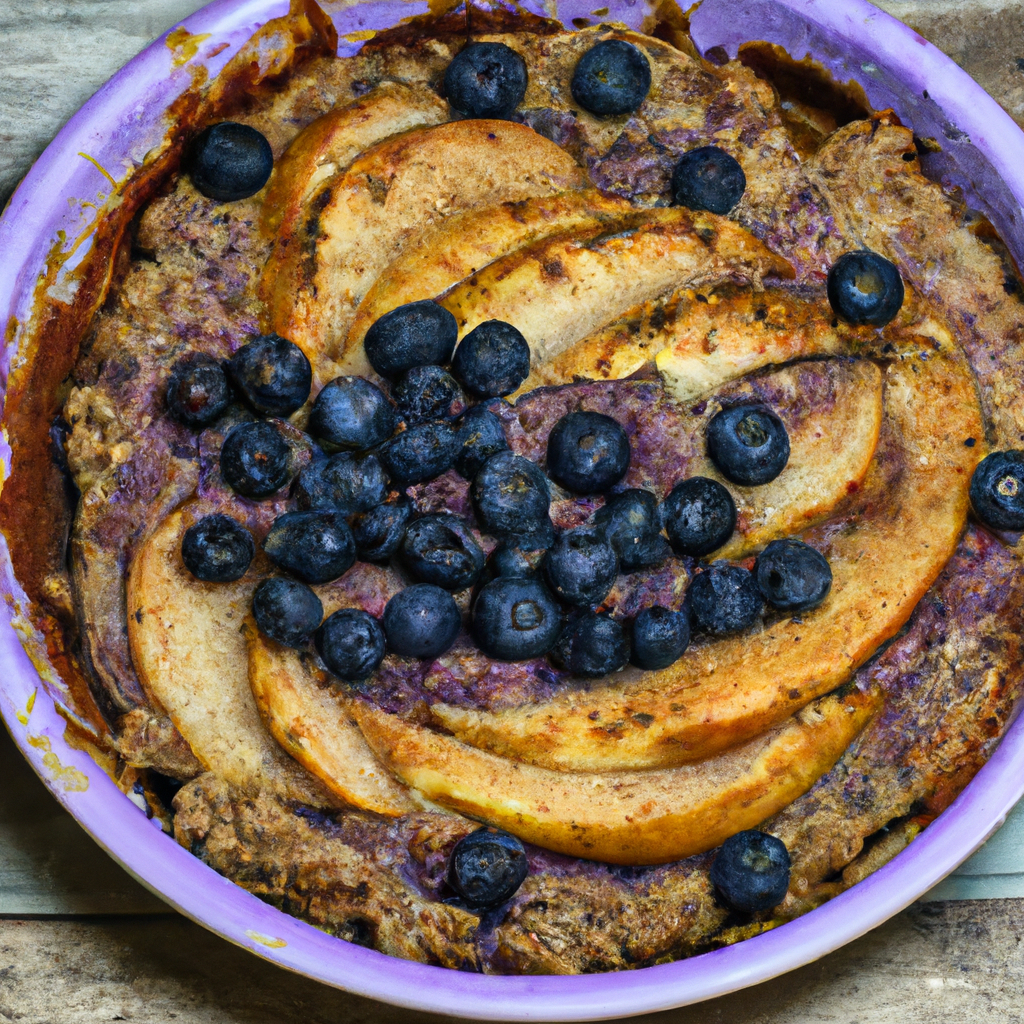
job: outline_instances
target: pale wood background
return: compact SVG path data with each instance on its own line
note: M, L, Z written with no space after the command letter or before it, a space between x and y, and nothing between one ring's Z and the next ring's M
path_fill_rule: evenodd
M47 792L0 729L0 1024L75 1024L108 1020L209 1022L213 1024L317 1024L329 1021L407 1024L439 1018L394 1009L334 991L267 965L172 913L104 855ZM1024 901L1006 897L1024 896L1024 807L1019 809L1002 831L952 878L887 925L817 963L740 994L694 1007L634 1020L686 1024L715 1020L735 1024L772 1024L970 1021L1024 1022ZM111 74L159 34L203 4L199 0L0 0L0 206L60 126ZM881 5L941 47L980 82L1024 127L1024 0L883 0Z

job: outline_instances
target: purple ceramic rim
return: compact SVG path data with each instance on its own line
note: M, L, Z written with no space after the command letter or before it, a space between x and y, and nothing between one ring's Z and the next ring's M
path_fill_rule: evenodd
M0 712L23 754L61 803L99 843L135 877L191 919L279 965L346 990L410 1008L483 1019L571 1021L614 1017L675 1007L731 992L799 967L847 943L891 917L951 872L997 828L1024 790L1024 723L1016 722L990 760L954 804L893 861L824 906L765 935L689 960L635 971L580 977L492 977L445 970L395 959L337 940L264 904L212 871L157 829L86 754L68 747L52 696L60 685L41 680L13 629L22 597L0 538L0 589L7 599L0 627ZM806 0L707 0L694 20L694 35L702 49L719 44L732 52L742 39L765 39L785 45L796 57L810 51L843 77L859 79L876 105L893 104L915 126L937 124L955 157L940 169L976 193L1016 253L1024 250L1019 211L1024 194L1024 137L1011 119L965 73L909 29L860 0L827 3ZM0 282L0 316L26 314L32 288L57 229L70 227L67 199L95 189L84 166L69 174L73 153L140 155L163 134L158 115L188 82L184 72L169 74L169 54L162 37L110 80L63 129L20 186L0 223L0 246L6 264ZM215 72L260 23L285 11L281 0L220 0L182 22L190 32L231 44L219 58L203 60ZM342 34L383 27L425 8L423 3L371 2L332 12ZM608 15L638 25L644 9L626 0ZM17 337L0 358L0 385L16 355ZM567 0L558 13L568 23L585 5ZM10 448L0 439L4 475L10 470Z

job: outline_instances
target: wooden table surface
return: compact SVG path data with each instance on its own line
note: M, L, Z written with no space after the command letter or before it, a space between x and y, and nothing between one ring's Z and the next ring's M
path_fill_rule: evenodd
M239 950L174 913L125 874L56 803L21 758L8 735L0 734L0 1022L67 1024L116 1020L268 1024L355 1022L401 1024L438 1019L429 1015L400 1011L299 978ZM872 933L812 965L746 991L697 1006L633 1019L688 1024L713 1020L737 1024L775 1024L969 1021L1024 1022L1024 897L1024 844L1024 805L980 852L922 901ZM159 34L202 5L200 0L0 0L0 206L60 126L110 75ZM1024 0L884 0L881 5L942 48L973 76L1024 126Z

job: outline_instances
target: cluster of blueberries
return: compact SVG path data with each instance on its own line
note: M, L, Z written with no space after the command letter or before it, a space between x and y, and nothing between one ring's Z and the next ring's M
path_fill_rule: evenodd
M736 506L727 488L711 478L692 477L677 484L661 504L645 489L612 492L630 467L630 439L616 419L591 411L569 412L554 425L547 443L547 470L510 450L495 403L518 388L529 372L529 346L515 327L497 320L480 324L456 348L457 322L446 309L428 300L398 307L375 322L365 336L365 351L374 370L389 382L390 396L365 377L338 377L321 390L312 406L307 429L322 450L298 475L293 488L299 507L276 518L263 544L267 558L290 575L262 580L253 597L253 614L262 632L287 646L303 646L312 635L328 668L346 682L361 682L377 671L386 649L405 657L436 658L451 646L462 625L453 592L479 587L472 609L472 632L481 651L498 660L520 661L549 655L576 675L595 677L619 670L629 660L645 670L668 667L687 649L691 622L684 613L663 607L646 608L633 621L631 639L621 623L595 609L607 598L619 573L659 567L671 553L700 558L723 546L736 528ZM240 348L226 365L190 356L174 365L166 397L173 415L195 428L213 421L237 393L257 414L284 417L307 402L313 380L309 362L297 346L276 335L263 335ZM689 591L693 622L715 637L747 628L762 614L766 602L789 613L810 609L824 600L832 580L824 556L796 539L768 544L753 570L715 563L697 575ZM784 469L791 451L785 426L774 412L758 404L722 409L709 422L706 450L727 480L746 486L768 483ZM272 419L236 424L221 444L220 469L224 481L243 497L259 500L277 494L295 474L292 446ZM381 622L356 608L336 612L323 622L323 606L310 585L336 580L359 559L380 562L395 556L418 582L390 599ZM256 553L251 533L235 519L220 514L205 517L185 532L182 559L194 576L207 582L239 579ZM415 516L404 489L454 468L470 480L470 497L482 530L500 541L489 561L466 521L446 512ZM573 495L608 495L590 524L557 533L550 517L550 479Z
M572 412L555 424L547 449L547 471L510 451L494 403L517 389L529 373L529 345L510 323L481 323L456 349L456 324L446 310L430 301L408 304L381 317L366 334L366 352L376 372L390 383L390 397L365 378L341 377L326 385L312 407L308 428L322 451L294 482L300 510L277 517L263 545L268 558L292 576L264 580L254 592L253 615L266 635L298 647L311 636L331 672L354 683L372 676L388 649L406 657L435 657L451 646L462 622L451 592L480 584L473 608L473 633L483 652L498 660L517 660L549 655L579 676L603 676L630 661L647 670L668 667L689 644L690 617L667 607L652 607L637 615L629 637L618 622L592 610L606 598L618 572L655 568L671 553L702 558L722 546L735 529L736 508L726 487L700 476L680 482L659 506L652 493L637 489L610 493L630 466L629 437L614 419L592 412ZM196 356L180 360L170 375L166 397L171 414L195 430L209 426L238 395L261 417L286 417L307 402L313 374L301 349L271 334L248 343L225 365ZM713 636L751 626L767 604L792 614L820 605L831 587L831 570L822 554L795 539L769 543L751 571L715 562L697 574L687 594L694 625ZM247 125L223 121L204 130L191 149L188 172L197 190L220 203L241 200L264 188L274 165L265 136ZM790 457L785 425L768 408L747 405L724 409L708 425L708 453L726 480L748 487L774 480ZM525 96L528 77L523 57L502 43L475 43L464 47L447 68L443 87L452 109L467 117L510 118ZM741 912L765 911L784 899L791 867L784 843L760 831L744 831L725 841L712 865L711 880L722 902ZM637 111L651 87L651 68L642 50L623 40L604 40L583 53L574 71L570 91L581 108L600 117L619 116ZM512 896L527 875L526 852L518 838L483 827L458 841L449 860L448 884L470 908L494 907ZM827 296L836 315L853 325L885 326L903 306L904 287L897 267L875 251L861 250L843 254L828 271ZM231 429L221 449L221 475L240 495L257 500L276 494L293 478L294 451L277 423L259 419ZM311 585L339 578L357 559L382 562L396 555L419 581L389 601L381 623L361 610L344 609L326 618ZM711 144L682 153L672 175L672 196L678 205L725 215L741 200L747 182L738 160ZM231 581L244 575L256 551L251 533L228 515L210 515L185 532L182 561L199 580ZM1001 451L984 458L971 480L970 497L976 516L993 530L1024 531L1024 451ZM501 540L489 561L463 521L447 513L414 517L408 497L392 491L433 478L453 467L471 482L473 506L484 529ZM591 524L556 535L551 522L549 477L571 493L608 495Z

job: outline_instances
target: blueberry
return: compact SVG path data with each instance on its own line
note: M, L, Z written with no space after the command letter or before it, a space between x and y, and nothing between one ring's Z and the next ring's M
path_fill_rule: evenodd
M524 59L517 53L502 42L471 43L462 49L449 64L444 76L444 94L453 109L467 117L505 119L509 118L524 98L528 80L527 68Z
M200 428L207 426L219 417L229 405L232 397L229 383L222 367L214 360L204 357L187 357L176 361L169 376L166 393L167 406L172 416L189 427Z
M603 414L592 412L574 412L562 417L555 425L550 434L547 449L547 469L552 479L571 492L582 494L600 493L615 485L625 476L630 464L630 445L625 431L617 421Z
M535 578L499 577L481 588L473 608L473 632L479 647L489 657L504 661L519 661L543 656L553 648L561 633L562 615L559 607L545 585Z
M612 589L619 568L617 555L603 532L591 527L579 527L560 535L549 551L545 563L547 577L558 597L570 604L580 606L598 605Z
M291 449L278 429L269 422L247 422L234 427L223 442L220 454L220 467L223 478L235 491L248 498L261 499L271 496L288 482L292 467Z
M457 323L452 313L430 300L422 300L401 306L381 316L367 331L364 341L366 355L374 370L384 378L395 379L411 368L422 365L443 365L450 362L458 334Z
M649 671L667 668L680 658L687 648L690 640L690 627L686 615L661 606L654 606L641 611L634 620L632 634L631 662L638 667Z
M827 559L819 552L803 542L793 539L780 539L768 544L757 560L755 571L757 582L762 594L769 604L780 610L796 612L810 610L821 604L829 593L832 582L832 573Z
M678 555L703 556L722 546L734 532L737 518L736 508L731 496L724 486L716 481L703 477L692 477L677 484L662 503L661 518L673 548Z
M503 321L492 320L481 323L464 338L456 350L453 359L453 371L470 393L479 398L503 397L512 393L526 380L530 371L530 347L523 335L512 325Z
M391 557L398 549L405 534L406 527L412 511L411 504L407 498L402 497L395 501L378 505L355 520L352 529L358 557L365 561L384 561Z
M992 529L1018 532L1024 530L1024 451L1016 450L994 452L985 457L975 469L970 485L969 494L974 512L982 523Z
M204 517L186 531L182 540L181 554L184 565L195 578L208 582L230 582L240 579L248 569L255 554L254 541L249 531L234 519L226 515L212 514Z
M624 667L629 657L629 646L627 636L621 624L606 615L589 612L579 616L569 624L560 642L565 667L574 675L587 678L599 678L618 671Z
M448 591L431 584L416 584L401 591L388 601L382 621L389 651L401 656L435 659L449 649L461 629L461 615L453 597Z
M727 635L747 628L755 623L763 611L764 601L754 574L741 567L723 564L713 564L695 577L690 586L688 594L694 619L698 627L705 632L717 636Z
M259 336L237 350L228 363L228 374L248 404L261 415L284 417L301 407L309 397L312 381L312 370L308 359L298 346L276 334Z
M491 554L488 565L492 575L498 577L528 578L536 575L544 558L546 548L523 547L521 541L510 537L501 543Z
M261 190L268 180L273 169L273 156L271 148L265 136L254 128L234 122L226 121L206 128L193 143L188 158L188 170L192 183L200 193L219 202L232 202L246 198Z
M597 43L583 55L577 63L571 82L571 92L576 102L586 110L599 116L613 116L635 112L643 102L651 87L651 71L648 59L635 45L622 40L612 39Z
M308 585L298 581L281 577L272 577L262 581L255 589L252 600L252 611L258 627L263 634L284 645L295 648L302 647L319 626L323 617L323 609L320 599Z
M447 371L437 365L425 365L411 368L403 374L393 386L391 393L400 414L407 424L412 425L435 419L452 419L460 415L465 410L466 404L464 396L457 382Z
M458 451L458 442L454 426L447 421L440 420L415 425L396 435L379 450L380 458L393 481L400 486L406 486L433 479L453 467Z
M449 886L472 908L494 907L509 900L521 886L528 873L528 863L523 845L517 838L508 833L489 827L483 827L459 840L453 849L449 860L447 879Z
M719 411L710 421L707 428L707 447L708 455L722 474L733 483L745 486L762 485L776 478L789 462L790 444L785 426L775 413L763 406L736 406Z
M385 634L377 620L363 610L350 608L336 611L325 620L314 636L315 645L322 660L331 673L345 682L356 683L366 680L378 669L385 655Z
M459 424L457 436L458 452L455 465L460 474L467 479L472 479L493 454L509 449L501 419L493 412L481 406L476 406L466 411Z
M470 491L477 515L487 531L497 536L516 535L531 535L550 530L550 492L548 482L542 470L534 463L508 450L491 456L473 480Z
M727 214L741 199L746 187L746 178L741 166L735 158L717 146L705 146L684 153L676 165L672 178L672 191L675 204L696 210L704 210L721 215Z
M400 547L401 558L413 576L420 580L454 591L472 586L481 575L485 562L484 554L464 521L449 513L438 513L424 516L408 525Z
M726 840L720 847L710 870L710 880L718 895L727 906L739 912L751 913L769 910L783 901L789 888L791 861L784 842L771 835L753 829L737 833Z
M297 481L295 493L299 506L306 511L318 509L336 511L346 516L368 511L384 501L388 493L388 479L379 459L374 454L358 455L340 453L325 459L317 459L302 470Z
M275 520L264 542L264 552L276 565L307 583L322 584L341 577L355 563L356 553L352 532L341 513L330 511L285 512Z
M897 314L903 304L905 290L898 268L886 258L869 249L844 253L830 268L827 279L827 294L830 305L838 317L854 325L886 326Z
M396 421L394 408L380 389L362 377L349 376L335 378L321 390L312 406L307 428L309 433L332 450L342 449L359 451L378 446L392 436Z
M628 572L660 566L671 553L668 542L661 536L656 497L650 492L640 489L629 489L611 497L603 508L598 511L594 518L594 525L604 531L619 557L621 571Z

